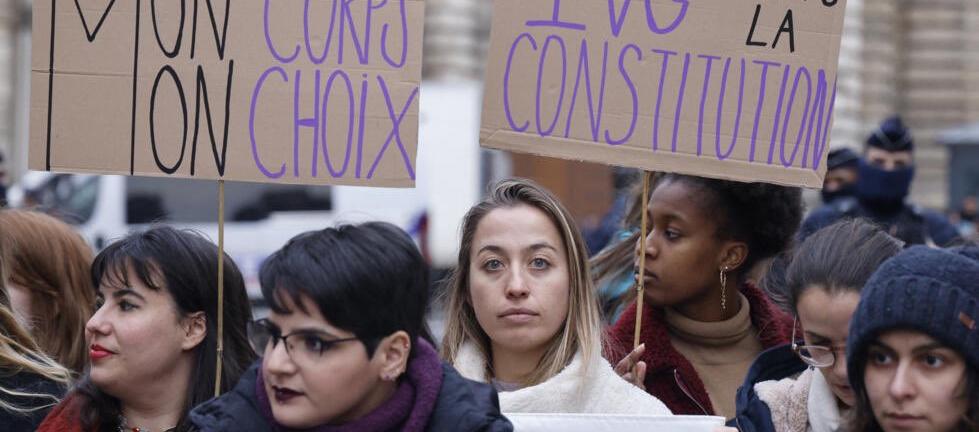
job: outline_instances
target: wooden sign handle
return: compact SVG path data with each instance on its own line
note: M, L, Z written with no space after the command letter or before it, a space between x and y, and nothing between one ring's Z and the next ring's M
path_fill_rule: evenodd
M218 287L217 322L217 343L216 370L214 396L217 397L221 395L221 385L223 358L224 309L224 224L225 202L225 180L219 180L218 185Z
M644 246L646 234L648 230L648 209L649 191L652 173L649 171L643 171L643 175L642 213L640 230L639 245L640 252L639 256L640 260L639 268L636 280L637 297L636 302L636 314L634 344L634 349L640 345L641 341L641 331L642 315L644 296L644 280L646 249Z

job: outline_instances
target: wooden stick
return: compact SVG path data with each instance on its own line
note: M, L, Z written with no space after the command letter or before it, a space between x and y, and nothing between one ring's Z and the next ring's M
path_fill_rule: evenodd
M642 212L640 238L640 261L638 277L636 282L637 288L636 313L634 344L634 349L640 345L641 339L641 331L642 315L644 295L644 282L645 260L646 255L645 240L647 231L648 217L648 210L649 190L651 179L651 171L644 171L643 180Z
M225 201L225 184L224 180L219 180L218 215L218 293L217 316L217 346L215 386L214 392L215 398L221 395L221 385L223 358L224 310L224 225Z

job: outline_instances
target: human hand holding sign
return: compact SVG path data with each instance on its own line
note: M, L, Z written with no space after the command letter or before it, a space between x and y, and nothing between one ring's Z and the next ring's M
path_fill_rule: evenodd
M645 390L644 382L646 373L646 363L640 359L645 351L645 344L641 344L624 358L618 362L614 369L617 374L627 381L639 388Z

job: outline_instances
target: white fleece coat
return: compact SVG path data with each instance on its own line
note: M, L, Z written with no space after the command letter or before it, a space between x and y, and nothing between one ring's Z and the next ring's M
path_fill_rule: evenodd
M841 430L840 414L835 396L822 374L812 369L808 369L796 378L786 378L781 380L760 382L755 385L755 390L758 396L770 409L773 425L776 432L836 432Z
M670 410L659 400L629 383L616 374L608 362L599 354L594 355L586 377L582 375L583 355L579 352L568 366L552 378L538 385L508 392L500 392L499 397L502 413L585 413L608 414L660 415L671 415ZM466 378L487 383L486 370L486 359L472 343L465 343L460 348L453 366Z

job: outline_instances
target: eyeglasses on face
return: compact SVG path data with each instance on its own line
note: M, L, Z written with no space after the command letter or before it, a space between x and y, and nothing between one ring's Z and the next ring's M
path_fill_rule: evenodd
M791 344L791 348L802 361L811 366L819 368L826 368L831 367L836 363L837 355L845 359L845 346L800 345L797 343L796 334L796 324L798 320L793 321Z
M259 354L269 354L277 347L280 341L284 341L285 350L292 360L302 365L313 364L335 345L340 343L360 340L356 337L335 339L324 332L305 330L300 330L284 335L276 325L267 319L262 318L248 323L248 336L253 347Z

